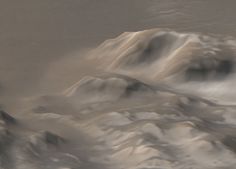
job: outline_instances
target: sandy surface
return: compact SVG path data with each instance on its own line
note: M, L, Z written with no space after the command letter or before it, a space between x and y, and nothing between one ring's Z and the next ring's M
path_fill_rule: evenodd
M235 6L236 2L232 0L223 1L219 0L158 0L154 1L148 0L98 0L47 0L43 1L29 0L20 1L0 1L0 108L0 169L235 169L236 163L236 123L235 106L236 100L234 88L236 84L235 77L236 55Z

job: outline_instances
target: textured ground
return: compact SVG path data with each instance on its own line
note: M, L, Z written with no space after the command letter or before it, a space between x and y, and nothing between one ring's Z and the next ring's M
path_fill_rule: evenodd
M234 89L236 84L235 62L236 56L236 39L235 0L127 0L46 0L42 1L34 0L15 0L7 1L1 0L0 5L0 121L0 169L236 169L236 94Z
M211 37L200 34L188 33L180 33L165 29L153 29L139 32L124 33L117 38L106 41L97 48L88 53L85 58L86 63L97 63L94 69L97 70L96 76L86 76L70 87L60 93L29 98L22 101L22 106L14 117L5 111L1 111L1 138L0 142L1 154L1 168L6 169L84 169L145 169L149 168L156 169L234 169L236 156L236 118L234 102L234 91L226 85L235 85L235 40L231 38Z

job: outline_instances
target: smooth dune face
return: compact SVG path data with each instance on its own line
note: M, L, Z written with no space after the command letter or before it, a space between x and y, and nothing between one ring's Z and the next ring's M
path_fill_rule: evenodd
M236 57L235 20L233 16L233 0L228 3L219 0L209 1L172 0L158 1L118 1L114 0L88 1L33 1L25 0L21 2L5 2L6 9L0 5L0 18L3 17L3 34L0 42L5 45L0 46L0 69L0 145L0 169L235 169L236 163L236 100L234 88L236 84L235 61Z

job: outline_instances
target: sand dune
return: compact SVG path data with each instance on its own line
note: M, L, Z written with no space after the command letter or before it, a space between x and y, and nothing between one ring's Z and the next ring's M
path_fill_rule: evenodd
M235 44L233 39L217 37L212 37L191 33L180 33L170 30L153 29L139 32L125 33L114 39L108 40L89 53L86 64L91 63L101 66L99 71L90 76L86 76L70 87L58 93L28 98L21 103L25 106L16 114L12 114L5 111L0 111L0 147L1 167L5 169L111 169L145 169L149 168L162 169L224 169L234 169L236 163L235 132L236 118L234 105L225 105L225 100L218 97L218 102L215 102L208 88L222 84L225 88L229 83L234 84L235 68ZM216 96L222 93L227 94L230 88L215 92ZM209 86L201 89L202 84ZM206 94L201 94L204 90Z
M99 63L101 69L109 72L113 72L128 75L152 84L158 84L163 83L168 86L190 92L194 89L196 91L201 93L200 96L207 97L217 100L220 98L225 97L225 102L232 101L233 95L228 90L230 85L235 84L235 70L236 48L236 42L233 38L214 35L210 36L194 33L186 33L176 32L172 30L164 29L154 29L136 32L125 33L114 39L108 40L106 41L96 49L92 51L89 59L94 60ZM210 91L217 87L215 86L222 88L218 91ZM206 88L202 89L203 84ZM228 93L225 95L222 93Z
M0 169L236 169L236 93L234 89L236 85L235 61L236 57L236 39L235 0L154 0L79 0L75 1L61 0L14 0L0 2L0 17L1 21L0 34Z

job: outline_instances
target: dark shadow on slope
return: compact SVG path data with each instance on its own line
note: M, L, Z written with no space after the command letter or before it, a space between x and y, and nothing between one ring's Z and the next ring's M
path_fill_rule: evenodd
M0 110L0 119L2 120L7 124L16 124L17 123L16 119L4 111L2 110Z
M234 64L232 60L218 60L211 58L213 59L206 59L200 60L190 65L188 68L185 72L185 77L187 81L198 81L215 80L219 80L225 78L232 73L234 68Z
M222 143L230 149L228 150L230 150L236 153L236 137L234 136L227 136L223 139Z
M166 33L161 33L152 38L148 43L149 44L138 44L137 46L137 50L133 52L135 53L130 54L130 55L126 64L126 66L131 66L131 65L135 66L141 64L149 64L157 60L162 57L168 57L168 55L181 46L185 43L187 38L185 37L180 37L171 32L164 32Z

